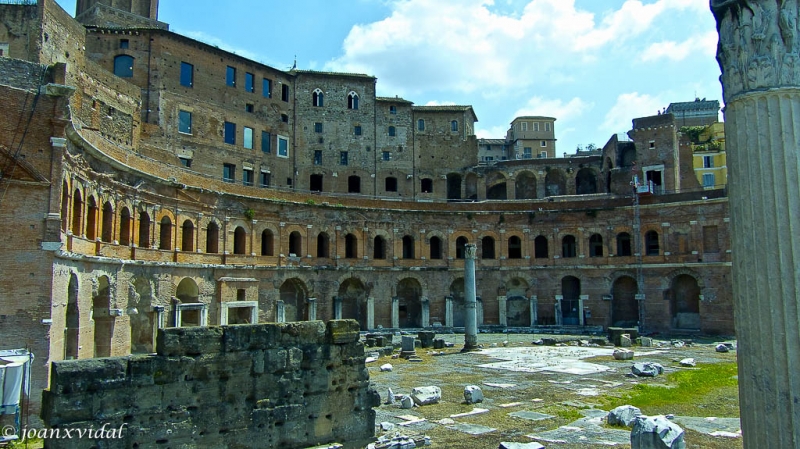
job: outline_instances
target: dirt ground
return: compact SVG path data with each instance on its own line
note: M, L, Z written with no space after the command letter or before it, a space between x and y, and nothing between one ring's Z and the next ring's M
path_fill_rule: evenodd
M716 343L725 339L676 339L688 343L677 348L670 340L655 338L660 347L632 347L638 353L634 361L653 361L664 365L664 374L653 378L630 377L631 361L618 361L609 355L599 355L583 360L609 369L603 372L580 375L547 371L532 372L512 371L479 366L501 361L480 353L460 353L464 340L463 334L436 335L454 343L454 347L443 349L444 354L434 355L435 350L417 348L416 352L423 361L415 362L385 356L367 365L374 388L380 393L384 404L377 408L376 424L387 421L398 425L414 418L426 420L385 432L378 426L376 437L396 434L422 434L430 437L431 447L454 448L497 448L501 442L526 443L536 441L548 448L571 449L591 447L610 447L606 444L592 444L591 439L559 443L534 439L528 436L568 426L587 416L600 416L599 410L609 410L618 405L640 384L676 387L668 380L669 374L716 364L731 366L736 360L736 352L720 353L715 351ZM672 402L667 405L641 407L645 415L673 415L706 418L738 418L738 389L735 385L711 386L702 395L685 402ZM479 334L478 341L486 349L520 350L536 346L531 343L542 337L555 338L566 346L547 347L553 351L573 348L580 340L589 341L591 336L580 336L517 334ZM442 400L437 404L403 410L397 405L385 405L389 388L396 394L410 394L413 387L438 386L442 391ZM682 427L686 430L685 440L688 448L742 448L741 438L715 437ZM465 404L463 391L467 385L478 385L486 398L481 404ZM463 424L483 426L494 430L475 436L452 427L464 429ZM508 414L517 412L535 412L550 417L535 421ZM454 414L468 413L476 407L489 410L479 415L451 418ZM630 430L602 425L602 431L625 437L621 432ZM685 358L695 358L696 368L681 367L678 362ZM393 367L392 372L381 372L380 366L389 362ZM631 445L619 443L615 447L625 448ZM400 337L394 336L394 343L399 345Z

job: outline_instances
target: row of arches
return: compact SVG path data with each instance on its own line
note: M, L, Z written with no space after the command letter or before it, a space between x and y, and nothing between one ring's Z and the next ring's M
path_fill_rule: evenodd
M533 172L525 170L521 171L512 177L507 177L504 173L497 171L488 173L485 178L486 186L486 199L490 200L525 199L533 199L551 196L567 195L574 194L579 195L599 193L598 186L598 173L594 168L584 167L577 170L574 176L574 190L570 184L569 180L572 169L570 168L565 171L558 168L547 169L543 179L538 178ZM449 173L447 177L447 199L455 200L460 199L477 199L477 177L474 173L463 176L457 173ZM510 193L508 185L509 180L514 182L514 191ZM466 184L462 196L462 181Z

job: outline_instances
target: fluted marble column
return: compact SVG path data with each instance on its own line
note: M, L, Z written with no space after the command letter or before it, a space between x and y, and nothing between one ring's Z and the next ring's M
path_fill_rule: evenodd
M471 351L477 349L477 310L476 312L477 303L475 273L476 245L472 244L467 244L465 248L465 273L464 277L465 301L465 343L462 351Z
M711 7L716 19L719 35L718 58L723 74L721 78L726 106L725 117L726 146L730 176L729 188L731 212L733 265L732 272L736 328L739 345L738 355L741 417L745 448L800 448L800 247L800 63L797 40L799 0L711 0Z

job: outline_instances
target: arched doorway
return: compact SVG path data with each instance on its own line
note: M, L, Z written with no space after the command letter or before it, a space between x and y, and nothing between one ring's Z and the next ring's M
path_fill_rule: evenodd
M399 299L399 326L402 328L417 328L421 327L422 322L421 318L422 312L421 302L422 288L420 284L416 279L410 278L406 278L399 282L397 288L397 295Z
M614 281L612 288L612 325L616 327L632 327L637 325L639 320L639 305L636 296L638 289L637 281L633 278L629 276L621 276Z
M507 184L505 176L502 173L496 172L487 175L487 191L486 195L488 200L507 200Z
M465 282L464 278L457 278L451 283L449 291L452 301L452 307L453 323L446 323L446 325L453 327L464 327L466 318L465 303Z
M152 289L149 281L143 278L138 278L133 282L134 292L133 296L129 298L128 313L130 317L131 335L131 353L150 353L154 352L154 346L157 315L152 306Z
M367 293L364 285L358 278L349 278L342 283L338 291L338 296L342 306L342 319L353 319L359 322L361 330L367 330Z
M106 202L103 206L102 213L102 219L101 240L104 242L111 242L113 238L113 234L114 212L113 207L110 202Z
M219 226L213 221L208 224L206 235L206 252L210 254L219 253Z
M183 278L176 288L176 296L181 302L181 304L194 304L199 303L199 289L195 281L190 278ZM203 312L202 308L192 308L182 309L177 306L174 312L175 315L173 321L174 325L178 326L178 314L180 314L180 326L184 327L199 326L203 325Z
M477 175L473 173L469 173L466 177L465 184L465 195L466 199L473 200L478 200L477 190L477 186L478 180Z
M507 326L512 327L527 327L531 326L531 318L530 301L526 296L526 292L529 286L525 280L520 278L512 278L506 285L506 308Z
M280 298L284 305L284 314L286 322L303 321L308 321L307 292L306 287L302 281L295 278L284 281L280 288Z
M79 334L80 320L78 300L79 289L77 276L74 273L70 275L68 287L68 299L66 311L64 354L64 359L69 360L79 358Z
M566 180L564 175L560 170L552 169L547 172L545 179L545 195L550 196L567 195L566 186Z
M98 207L95 200L91 195L87 199L87 209L86 226L85 233L87 240L94 241L97 236L97 223Z
M451 173L447 175L447 200L454 200L461 199L461 187L462 179L460 175L456 173Z
M565 325L580 325L579 308L579 301L581 289L580 280L573 276L567 276L562 279L562 293L563 299L561 302L562 324Z
M111 345L114 327L114 318L110 315L111 301L109 282L108 276L100 276L97 281L97 293L93 297L92 317L94 324L94 357L109 357L111 354Z
M164 216L160 223L160 230L159 249L164 250L172 250L172 223L169 217Z
M597 193L597 179L593 170L589 168L581 168L576 175L576 194L580 195L587 194L593 194Z
M240 226L237 226L234 231L234 244L233 253L239 255L243 255L247 253L247 234L244 228Z
M82 196L80 191L76 189L73 194L72 217L72 223L71 230L74 235L78 237L82 235L83 206Z
M681 274L672 280L670 291L670 304L672 319L672 327L678 329L700 329L700 289L695 278L687 274Z
M184 222L182 226L181 239L181 250L185 252L190 252L194 251L194 225L192 221L187 219Z
M537 182L535 177L530 171L523 171L516 177L515 188L515 198L519 200L522 199L535 199L537 196Z

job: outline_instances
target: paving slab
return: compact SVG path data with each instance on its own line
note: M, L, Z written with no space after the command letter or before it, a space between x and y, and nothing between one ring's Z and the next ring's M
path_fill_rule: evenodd
M520 418L533 421L537 421L551 419L555 416L531 411L519 411L517 412L508 413L509 416Z
M741 430L740 418L691 417L681 416L675 416L671 421L685 428L693 430L701 433L710 435L716 432L736 433L737 435ZM719 436L729 436L723 434Z
M451 415L450 414L450 418L457 418L481 414L489 412L489 409L475 408L472 411L464 413Z
M488 382L483 382L484 385L491 387L504 389L508 389L516 387L516 384L493 383Z
M599 409L583 409L579 410L579 414L580 413L586 417L591 418L603 418L607 416L608 412L608 411L603 410Z
M583 427L571 426L563 426L553 430L527 435L531 438L543 442L580 445L593 444L614 446L619 445L630 445L630 431L625 430L609 429L596 425L591 425Z
M506 370L518 372L540 372L545 371L559 373L581 375L594 374L611 370L607 366L580 361L581 359L599 356L612 356L614 349L572 346L558 347L537 347L493 348L484 349L476 354L485 355L502 361L479 365L485 368ZM636 353L637 357L654 353L653 351Z
M508 408L515 407L523 405L523 403L521 402L512 402L514 403L499 404L498 407L504 408Z
M455 424L446 427L449 429L458 431L472 435L479 435L496 431L497 429L485 426L456 422Z

